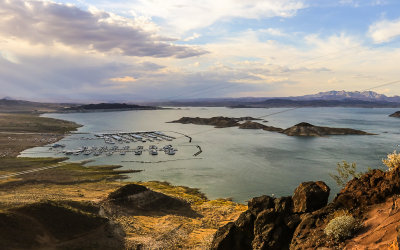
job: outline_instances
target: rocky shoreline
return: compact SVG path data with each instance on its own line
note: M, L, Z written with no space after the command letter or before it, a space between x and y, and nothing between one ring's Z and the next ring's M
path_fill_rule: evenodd
M400 208L397 204L400 191L400 166L386 172L375 169L368 172L361 176L350 181L336 196L333 202L327 203L330 190L324 182L306 182L299 185L294 192L293 196L277 198L267 196L255 197L248 202L248 210L241 214L237 220L219 228L213 239L211 249L228 249L232 250L255 249L316 249L323 248L332 249L353 249L355 243L350 239L338 241L326 235L324 231L328 223L339 214L345 212L362 222L368 220L368 212L386 202L393 203L389 212L388 218L400 215ZM397 239L399 222L386 224L383 219L377 224L370 224L369 228L365 226L357 234L367 234L374 231L382 236L375 242L362 241L357 243L358 249L371 249L367 246L377 247L381 243L381 247L392 245L399 249L399 244ZM389 230L394 237L385 242L381 242ZM347 245L353 247L347 248Z
M173 186L165 182L155 182L135 183L124 181L126 173L139 170L118 170L119 166L85 166L81 163L62 162L66 159L8 157L0 158L0 176L13 176L0 179L0 249L178 249L208 249L214 232L227 221L234 221L246 207L226 199L209 200L196 189L179 186ZM47 144L49 141L35 140L28 144L20 145L22 140L11 140L14 144L10 144L10 136L8 128L23 138L28 136L26 129L36 129L31 133L53 133L60 131L58 141L67 132L76 129L78 125L55 119L45 118L34 115L13 114L13 120L3 119L8 126L2 126L4 136L7 141L3 146L11 149L15 156L27 148ZM11 175L18 172L25 173L17 176ZM30 171L33 169L42 169L43 171Z

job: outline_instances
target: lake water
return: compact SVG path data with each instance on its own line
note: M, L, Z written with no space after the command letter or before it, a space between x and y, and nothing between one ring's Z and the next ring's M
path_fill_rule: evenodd
M232 117L251 116L256 117L278 112L287 109L250 109L200 108L196 107L178 110L134 111L88 113L48 114L44 116L72 121L83 125L78 132L85 133L93 133L109 131L176 131L193 137L192 143L188 143L188 138L169 132L165 132L178 138L171 142L160 142L159 145L171 144L179 150L174 156L165 155L151 156L145 153L141 156L136 156L132 153L122 156L118 154L111 156L88 157L95 160L87 165L106 164L115 164L122 165L124 169L136 169L145 171L130 174L130 181L145 181L150 180L167 181L173 184L199 188L203 192L211 199L232 197L236 202L243 202L253 197L265 194L270 195L292 195L293 191L301 182L323 180L332 188L331 193L336 193L339 189L328 174L335 173L337 163L343 161L356 162L359 171L365 171L369 167L383 167L381 161L389 153L396 149L396 145L400 143L400 119L387 117L397 109L330 108L302 108L266 117L266 125L286 128L301 122L307 122L320 126L343 127L358 129L377 134L372 136L357 136L349 135L312 138L290 137L282 134L258 130L246 130L235 128L214 129L210 126L187 124L165 123L185 116L198 117L228 116ZM87 134L72 134L59 142L67 145L65 149L75 149L79 147L104 144L102 140L82 140L81 137L95 137ZM25 150L21 156L54 156L61 157L64 155L51 151L47 146ZM130 143L131 148L140 145L148 146L155 143L148 142L144 143ZM198 151L195 145L200 145L203 151L197 158L192 155ZM70 160L74 161L89 158L82 156L71 156Z

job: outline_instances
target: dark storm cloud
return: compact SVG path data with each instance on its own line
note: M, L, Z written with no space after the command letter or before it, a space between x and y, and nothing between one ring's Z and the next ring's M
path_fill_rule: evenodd
M13 1L0 0L0 33L8 36L15 37L30 41L31 43L50 44L54 42L59 42L73 47L90 48L102 52L107 52L116 49L120 51L123 55L132 56L169 57L184 58L201 55L207 52L194 47L170 44L173 39L159 36L143 29L133 22L121 17L113 17L109 13L100 11L92 12L82 10L74 6L59 4L51 2L11 0Z

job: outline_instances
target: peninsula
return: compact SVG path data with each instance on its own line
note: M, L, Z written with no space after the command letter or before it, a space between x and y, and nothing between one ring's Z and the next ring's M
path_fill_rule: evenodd
M101 103L97 104L87 104L68 107L60 110L62 112L94 112L115 111L120 111L139 110L152 110L161 109L163 108L152 106L143 106L134 104L118 103Z

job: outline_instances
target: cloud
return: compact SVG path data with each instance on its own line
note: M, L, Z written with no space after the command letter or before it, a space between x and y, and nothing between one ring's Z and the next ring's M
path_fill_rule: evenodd
M339 4L344 5L348 5L353 7L368 6L375 6L384 5L388 4L387 0L340 0L339 3Z
M264 32L273 36L286 36L288 35L284 33L279 29L273 28L269 28L267 29L259 30L260 32Z
M49 45L56 43L61 43L68 46L103 52L117 51L123 55L130 56L169 57L184 58L201 55L206 53L205 51L191 46L177 45L171 44L174 39L160 36L143 28L143 22L129 19L110 13L93 9L88 11L82 10L72 5L67 5L50 2L22 0L16 0L10 1L4 0L0 0L0 34L7 36L19 38L33 43L37 43Z
M389 42L396 38L396 37L400 36L400 17L399 19L393 20L382 20L375 23L370 26L368 32L369 36L373 39L374 43L382 43Z
M137 81L137 79L131 76L123 76L125 77L110 78L110 81L116 82L120 82L124 83L129 82L133 82Z
M197 1L179 0L139 0L129 4L130 3L119 4L112 1L104 1L102 6L106 7L111 5L118 9L130 8L136 16L156 17L160 19L165 26L169 26L169 31L175 31L177 34L192 30L207 27L218 21L233 18L257 19L275 17L291 17L295 15L297 11L306 7L305 0L257 0L201 0Z
M193 33L193 35L182 40L185 41L189 41L194 40L200 37L201 35L197 33Z

